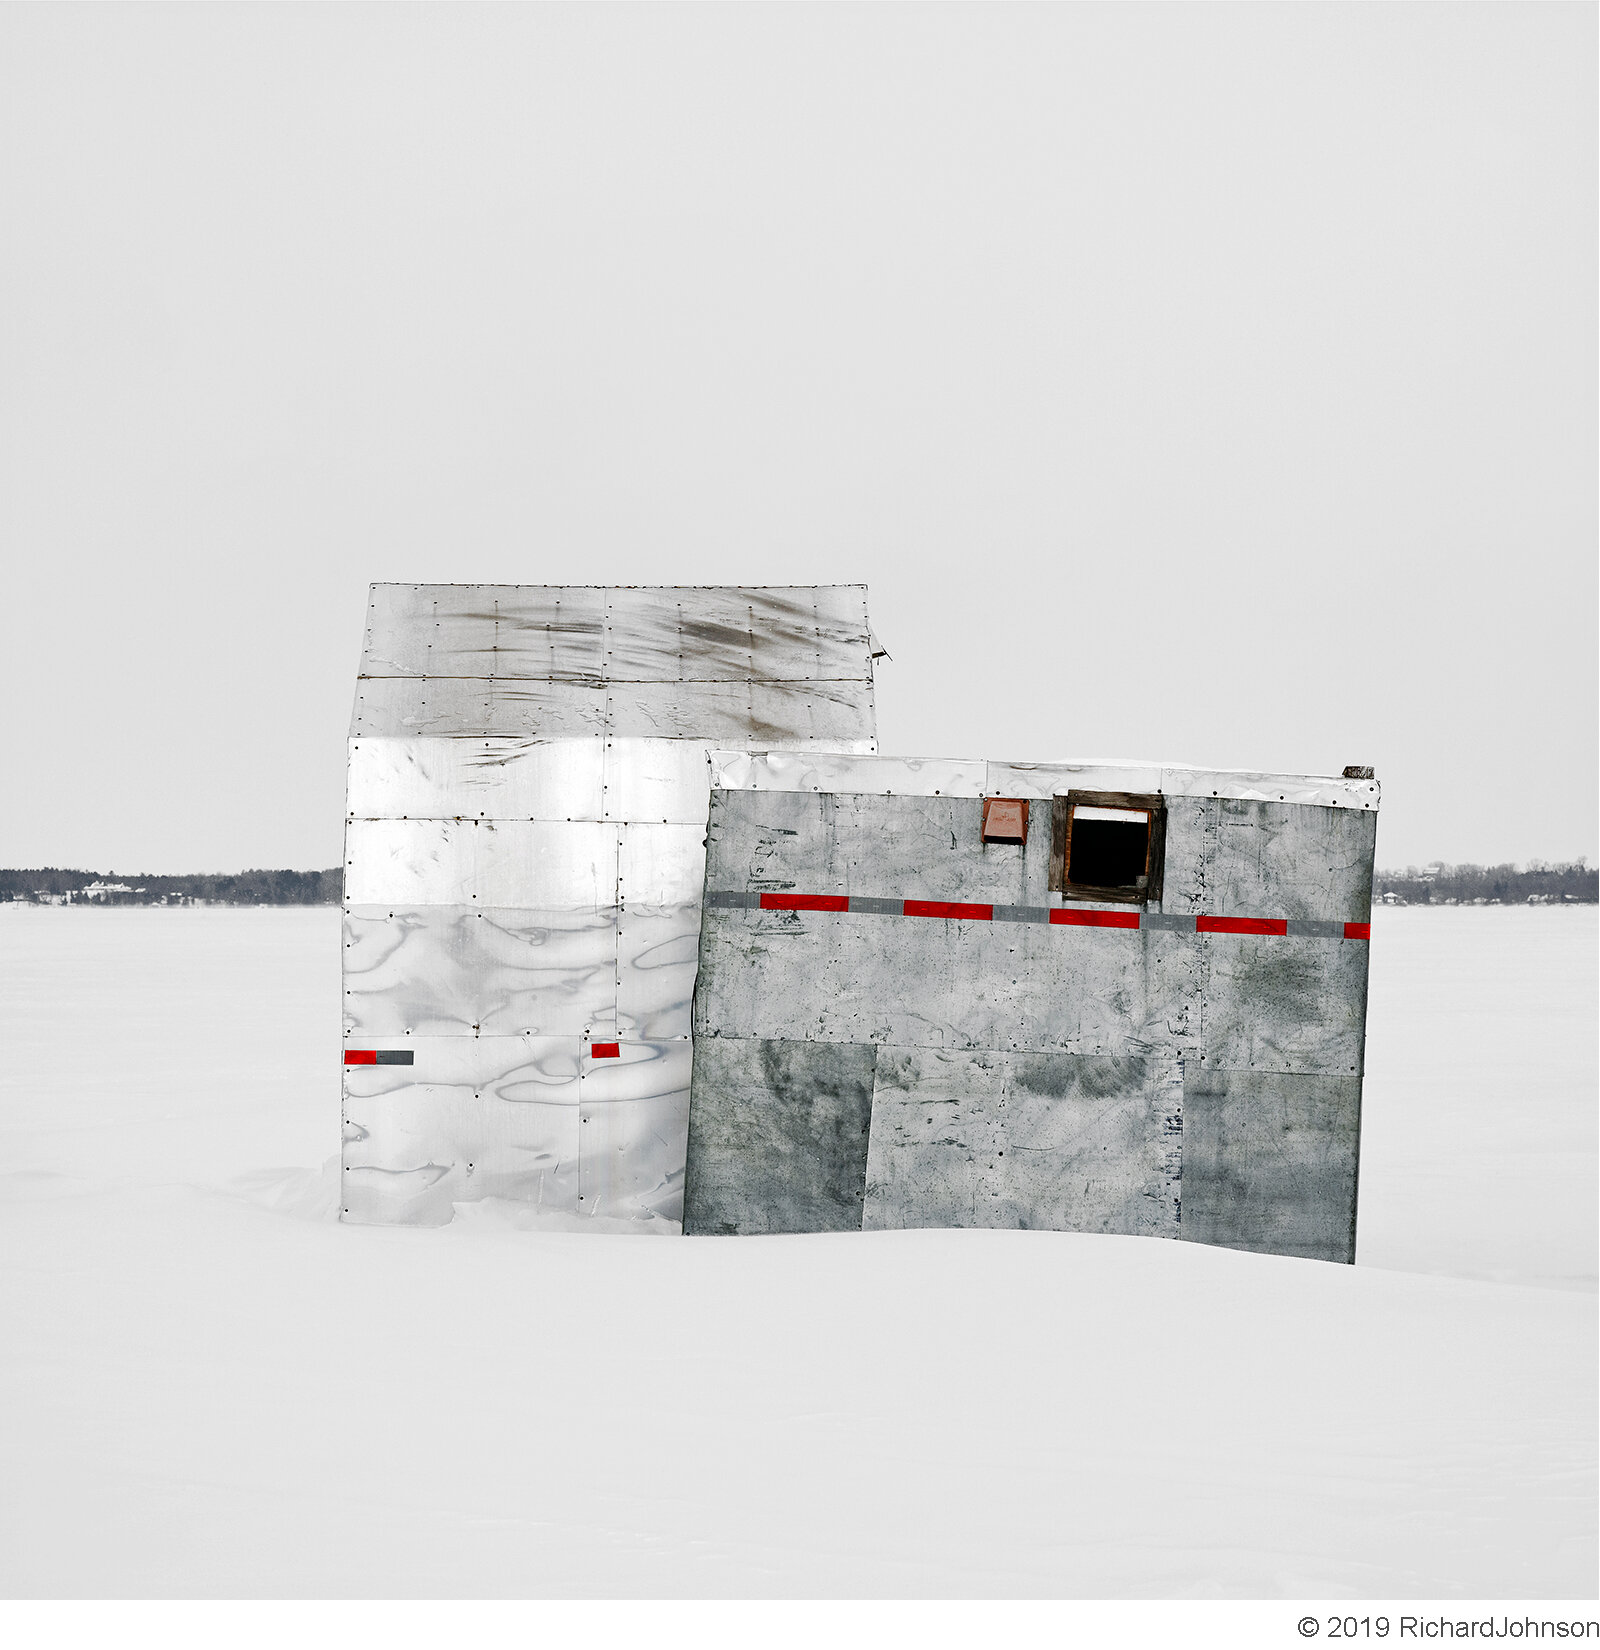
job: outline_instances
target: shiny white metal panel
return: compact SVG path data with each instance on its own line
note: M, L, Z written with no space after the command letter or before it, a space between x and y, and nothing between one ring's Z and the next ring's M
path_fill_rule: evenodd
M615 738L604 741L604 819L616 821L697 824L705 826L711 781L704 747L688 741Z
M351 1041L434 1034L474 1035L525 1034L607 1037L616 1035L617 936L615 911L585 912L438 906L354 908L345 913L345 1028Z
M450 820L350 820L346 823L345 899L351 905L412 906L430 904L461 906L476 902L476 823Z
M591 1216L627 1216L681 1223L692 1047L688 1041L622 1042L618 1059L584 1059L580 1090L579 1185L580 1210Z
M617 826L585 821L557 821L483 820L477 827L476 902L483 905L524 906L550 910L595 911L613 908L617 902Z
M698 965L701 911L699 902L664 907L628 908L619 914L616 956L616 1033L623 1037L649 1039L687 1038L691 1032L693 994Z
M351 817L371 819L472 817L599 821L602 817L603 739L591 737L548 741L471 738L359 738L350 743L347 806Z
M703 892L706 825L636 823L619 826L621 837L618 880L619 902L626 911L646 907L698 906Z

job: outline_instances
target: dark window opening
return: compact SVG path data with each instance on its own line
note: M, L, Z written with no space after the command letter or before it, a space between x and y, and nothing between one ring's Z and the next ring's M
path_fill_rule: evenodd
M1164 800L1160 795L1082 791L1056 798L1050 887L1069 899L1145 904L1160 897L1164 854L1165 817Z

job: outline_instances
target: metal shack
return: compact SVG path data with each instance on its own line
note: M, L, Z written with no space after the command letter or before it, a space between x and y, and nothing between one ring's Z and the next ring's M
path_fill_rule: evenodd
M1321 780L1136 765L1035 765L772 753L713 757L684 1220L687 1233L754 1233L939 1226L1031 1227L1161 1236L1337 1261L1353 1260L1372 870L1379 791L1369 769Z
M530 1219L676 1231L681 1217L691 1060L690 1011L700 931L710 746L819 753L875 751L872 658L864 588L643 588L374 584L349 744L345 871L343 1212L347 1220L433 1224L451 1220L455 1203L495 1195L525 1204Z

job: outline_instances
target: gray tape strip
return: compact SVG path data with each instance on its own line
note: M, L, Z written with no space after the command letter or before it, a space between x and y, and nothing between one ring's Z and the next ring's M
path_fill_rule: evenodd
M849 912L856 913L899 916L903 914L904 901L896 899L851 896L849 900Z
M759 908L760 894L756 893L725 891L712 891L707 894L705 904L711 908Z
M1049 907L995 905L992 909L993 920L1005 922L1038 923L1048 924L1049 918Z
M414 1050L376 1050L374 1063L378 1065L388 1065L409 1066L414 1064Z
M1140 928L1148 930L1161 930L1187 932L1195 932L1196 918L1192 915L1153 913L1146 912L1141 914Z
M1340 922L1306 919L1290 919L1287 923L1287 935L1294 937L1312 937L1344 939L1344 924Z

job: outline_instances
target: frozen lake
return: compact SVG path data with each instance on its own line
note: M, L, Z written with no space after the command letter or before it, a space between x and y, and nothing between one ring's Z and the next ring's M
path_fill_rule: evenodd
M526 1233L485 1205L437 1232L340 1227L335 1219L339 1117L339 914L333 910L0 910L0 1206L6 1351L0 1366L0 1591L8 1595L1002 1594L1079 1596L1592 1597L1596 1591L1596 908L1375 912L1357 1266L1353 1269L1145 1240L1034 1233L914 1233L668 1242Z

